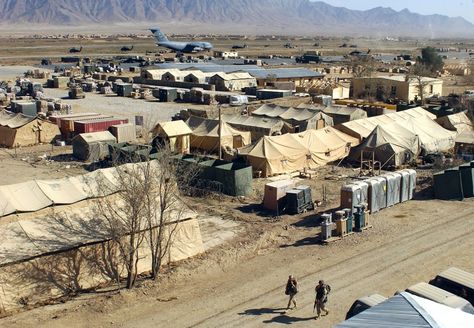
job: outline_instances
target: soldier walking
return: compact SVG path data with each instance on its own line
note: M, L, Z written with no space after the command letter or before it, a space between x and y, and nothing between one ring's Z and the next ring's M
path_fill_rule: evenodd
M291 309L290 308L291 303L293 303L295 309L297 306L296 299L296 295L298 291L297 286L297 282L296 278L292 275L290 275L287 282L285 290L285 295L289 295L289 299L287 307L287 309Z
M328 315L329 311L326 308L326 304L328 301L328 294L330 293L331 289L330 285L325 284L323 280L320 280L318 284L315 288L316 297L315 300L313 311L314 313L314 308L316 308L317 312L317 316L314 318L317 319L321 316L321 311L325 311L325 315Z

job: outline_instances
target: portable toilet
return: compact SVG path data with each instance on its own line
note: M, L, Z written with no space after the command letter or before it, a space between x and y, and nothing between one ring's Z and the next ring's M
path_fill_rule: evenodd
M416 182L417 174L415 170L413 169L405 169L398 172L407 172L409 175L409 182L410 186L408 189L409 194L408 197L409 200L413 199L415 190L416 188Z
M345 214L346 219L347 229L346 228L347 233L351 233L353 230L353 217L351 209L347 208L344 208L343 210Z
M368 184L368 209L371 213L375 213L386 207L387 200L386 191L386 179L379 177L373 177L364 181Z
M387 173L383 175L380 176L386 180L386 198L387 202L386 203L387 207L390 207L400 202L400 182L401 178L400 175L396 175L391 173Z
M358 181L354 181L350 183L360 186L361 190L361 196L360 203L367 203L368 201L368 190L369 186L368 185L365 181L360 180L356 180Z
M406 171L401 171L397 172L401 175L400 198L400 202L404 202L409 200L411 184L410 183L410 174Z
M330 214L325 213L321 215L321 217L323 221L321 224L321 236L323 240L327 240L332 237L332 218L331 214Z
M352 184L347 184L341 187L341 208L350 208L353 214L355 211L355 205L357 205L361 203L361 196L362 190L360 185Z

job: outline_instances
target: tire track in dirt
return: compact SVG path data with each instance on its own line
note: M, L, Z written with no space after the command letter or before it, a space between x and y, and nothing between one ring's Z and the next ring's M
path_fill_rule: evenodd
M428 255L437 249L460 243L460 238L468 240L473 231L465 228L471 227L474 222L474 217L466 218L474 212L471 208L451 218L423 229L423 227L381 246L376 250L368 250L351 259L345 259L320 270L312 272L300 278L300 284L313 285L316 276L330 277L331 281L341 281L344 277L357 274L361 285L367 279L379 275L401 263L417 261L416 258ZM208 327L223 326L231 326L235 323L239 326L243 326L243 323L264 317L240 316L235 318L238 309L244 307L251 308L251 304L259 305L263 303L268 306L273 305L277 302L261 302L264 299L281 299L281 285L242 302L197 322L188 327L195 327L204 326ZM452 230L449 235L443 235L443 227L457 222L455 234ZM338 292L334 296L350 286L356 287L353 283L341 284L332 284ZM392 260L387 261L382 267L377 265L384 262L383 260L392 256ZM350 271L340 269L342 267L350 267ZM420 250L419 244L427 245ZM406 252L398 252L402 249L406 249ZM413 253L409 250L419 250ZM277 301L281 307L281 301ZM258 325L262 323L259 319ZM224 320L230 316L229 320ZM215 321L215 325L211 324Z

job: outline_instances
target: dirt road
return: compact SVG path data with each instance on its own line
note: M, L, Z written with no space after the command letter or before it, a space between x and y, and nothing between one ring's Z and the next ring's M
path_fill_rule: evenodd
M181 281L171 288L165 290L151 289L127 292L115 297L81 299L67 304L29 311L0 321L1 327L230 327L276 327L289 324L296 327L318 326L329 327L343 320L348 307L357 297L376 292L388 296L419 281L427 281L440 271L450 266L457 266L474 272L474 264L471 257L474 244L474 200L461 202L423 201L411 201L380 212L372 217L373 229L327 246L314 244L316 230L313 218L309 217L288 226L276 227L275 242L273 247L255 249L256 256L246 261L231 265L226 265L231 259L220 258L222 265L220 270L203 271ZM332 287L333 291L330 296L330 315L315 321L312 312L315 281L324 278ZM298 308L285 313L286 299L283 291L287 276L292 272L299 280Z

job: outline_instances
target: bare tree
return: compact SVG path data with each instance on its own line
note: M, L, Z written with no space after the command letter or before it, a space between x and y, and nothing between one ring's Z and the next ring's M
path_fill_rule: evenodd
M190 210L182 199L181 195L188 193L191 189L198 177L199 173L199 169L197 165L192 163L186 164L180 161L171 159L172 153L166 145L159 149L155 156L155 160L147 164L151 174L148 178L146 197L145 201L147 232L147 242L150 249L151 257L151 278L156 279L165 259L170 255L170 250L174 240L174 236L177 231L179 222L185 212Z
M106 179L97 182L100 188L105 195L113 195L105 197L95 203L97 215L103 220L110 238L117 246L119 251L120 262L124 267L127 273L126 288L132 288L135 284L138 273L139 250L144 241L144 236L143 232L146 227L145 213L146 209L145 205L143 201L146 197L146 176L143 176L142 166L134 165L115 166L115 174L113 175L116 180L112 183Z
M144 158L130 158L128 162L135 162L135 164L127 164L120 166L113 163L115 183L106 182L101 183L101 187L108 189L104 194L110 194L116 191L114 195L104 198L98 202L97 211L100 216L106 223L106 227L112 241L117 244L121 261L127 273L126 288L132 288L135 283L138 272L137 266L144 248L148 248L151 256L150 270L152 279L156 279L164 261L169 256L173 240L183 214L190 210L181 199L180 195L188 191L196 179L199 172L196 164L180 161L173 158L168 146L164 145L152 156L156 159L139 162ZM118 163L124 162L123 158Z
M426 89L430 82L425 78L433 75L432 71L423 65L418 63L418 64L414 65L410 71L406 76L406 81L409 82L414 80L416 84L416 88L420 97L421 106L423 106L425 102Z

